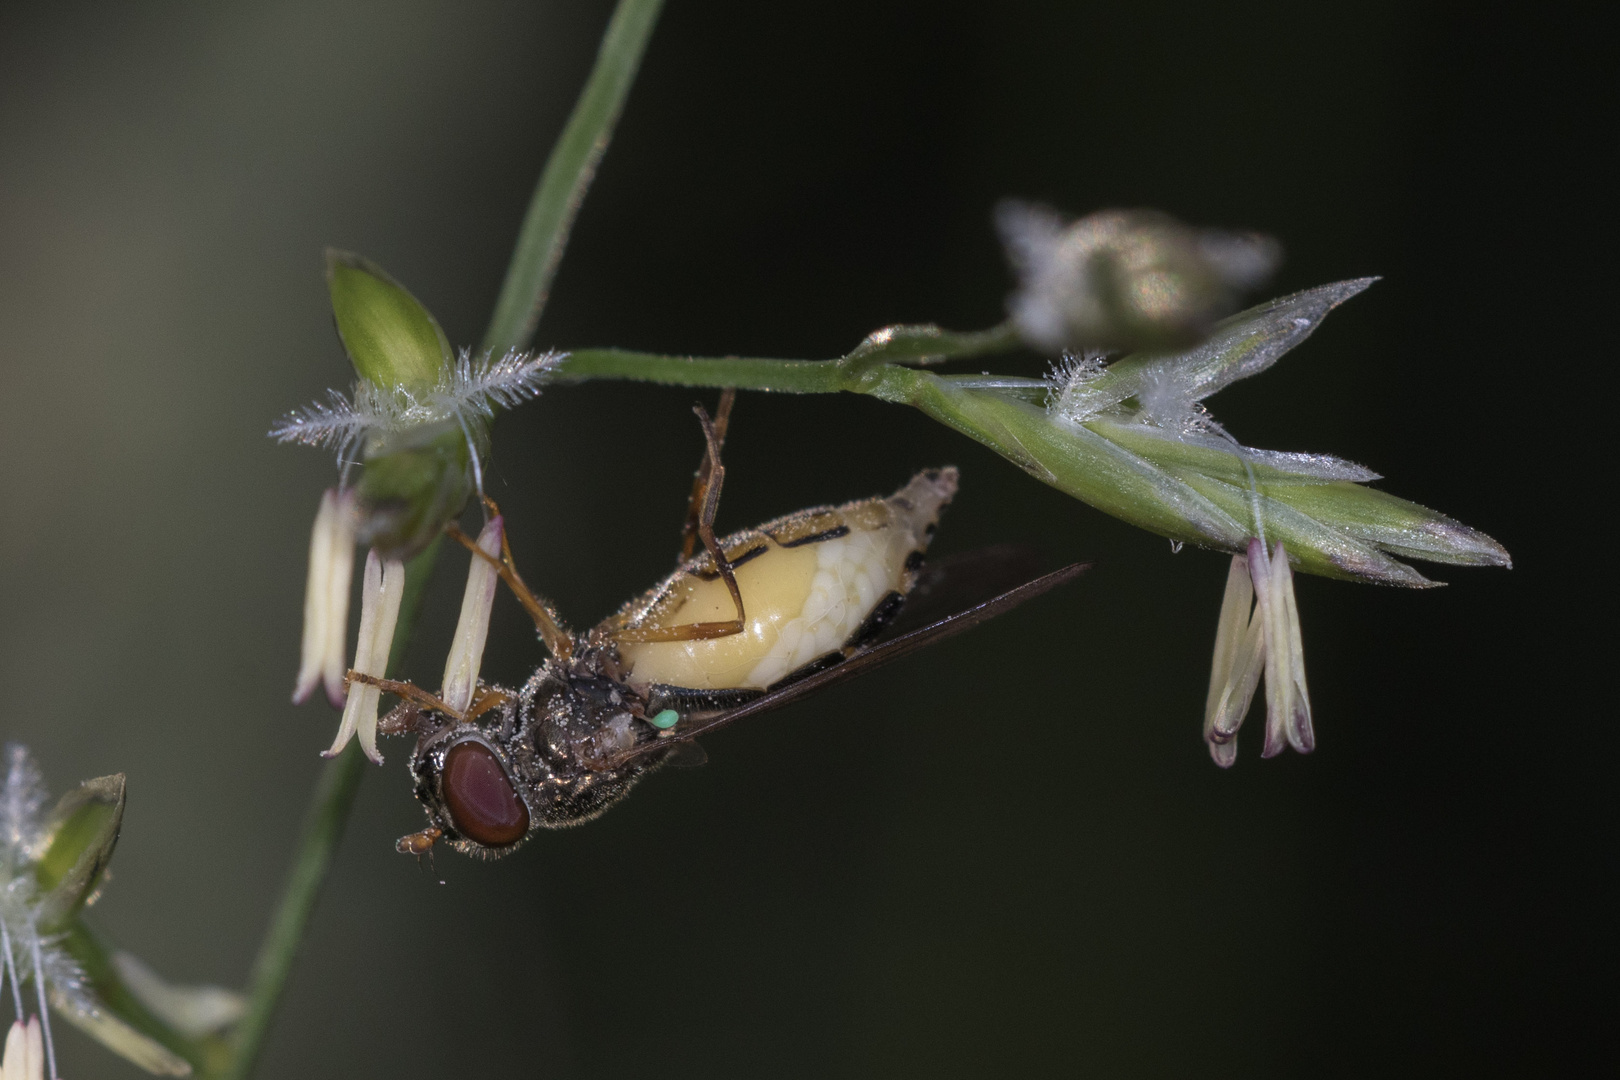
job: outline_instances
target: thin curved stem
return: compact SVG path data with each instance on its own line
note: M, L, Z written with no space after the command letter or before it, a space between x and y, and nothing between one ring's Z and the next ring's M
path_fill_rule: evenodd
M367 763L357 743L352 742L337 758L324 765L299 840L291 871L254 965L247 994L248 1007L234 1034L231 1058L220 1076L235 1080L245 1080L254 1068L341 837ZM443 542L438 538L408 564L406 583L387 670L392 673L409 641L419 617L425 589Z
M605 32L593 70L543 170L525 217L482 347L499 352L525 348L532 339L579 208L610 141L664 0L620 0Z

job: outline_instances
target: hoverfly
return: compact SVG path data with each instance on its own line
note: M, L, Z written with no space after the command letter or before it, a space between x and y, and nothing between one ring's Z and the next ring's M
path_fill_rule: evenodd
M536 831L590 821L627 794L639 779L665 763L702 763L698 737L849 678L979 624L1076 577L1086 567L1078 564L1041 576L909 632L900 633L902 610L947 580L922 563L940 513L956 492L958 471L950 467L922 471L892 496L804 510L718 540L712 530L724 476L720 453L732 400L727 390L714 420L698 405L707 448L691 492L680 565L668 578L584 634L570 632L518 574L503 535L501 558L495 560L452 525L450 535L493 565L532 618L550 655L519 691L481 683L465 712L409 683L349 673L405 699L378 726L382 734L419 734L410 764L416 794L429 819L428 827L397 842L401 853L426 854L440 838L462 853L494 858L514 850ZM1006 571L1013 548L955 564L973 576Z

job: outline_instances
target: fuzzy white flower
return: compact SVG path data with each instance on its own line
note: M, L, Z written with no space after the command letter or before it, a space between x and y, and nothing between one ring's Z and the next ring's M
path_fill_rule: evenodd
M328 401L314 403L289 413L269 433L279 441L334 448L340 460L346 460L357 446L363 453L389 437L420 427L455 422L466 432L471 443L472 425L492 419L497 407L512 407L537 396L552 369L564 359L564 354L549 352L537 355L512 351L496 359L491 352L475 362L469 349L462 349L456 362L445 367L432 387L419 393L400 385L383 389L364 379L355 383L351 400L335 390L328 391Z

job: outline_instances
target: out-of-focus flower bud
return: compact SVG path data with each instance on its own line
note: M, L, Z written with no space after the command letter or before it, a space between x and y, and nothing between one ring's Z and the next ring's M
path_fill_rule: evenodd
M1067 224L1056 211L1008 199L995 208L996 225L1021 284L1008 303L1013 322L1028 345L1050 353L1173 348L1193 345L1208 335L1217 320L1235 309L1243 294L1265 283L1281 258L1280 244L1265 235L1189 227L1158 211L1104 210Z
M109 971L78 916L97 896L118 839L124 806L125 782L121 774L86 781L62 797L47 813L48 798L41 774L24 746L8 745L0 782L0 998L10 997L22 1012L26 1001L38 1009L17 1044L17 1028L8 1039L3 1080L11 1080L13 1069L24 1068L26 1076L56 1076L51 1029L52 1009L115 1052L154 1074L184 1076L191 1071L187 1062L125 1020L125 998L116 974Z

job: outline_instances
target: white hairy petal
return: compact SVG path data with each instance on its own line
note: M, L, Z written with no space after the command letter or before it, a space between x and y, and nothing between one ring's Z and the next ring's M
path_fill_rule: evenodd
M498 572L489 561L474 554L471 561L463 602L455 634L446 664L440 697L457 712L464 712L471 703L476 687L498 582ZM478 548L492 558L499 558L502 550L502 518L497 516L484 527L477 541Z

